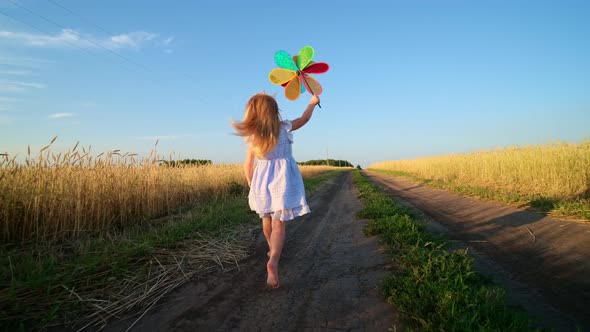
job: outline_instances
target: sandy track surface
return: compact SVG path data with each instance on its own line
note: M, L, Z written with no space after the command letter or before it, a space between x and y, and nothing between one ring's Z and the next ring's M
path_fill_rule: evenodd
M441 190L432 189L415 183L373 172L364 172L371 180L403 203L424 213L430 222L430 229L446 233L448 237L463 246L470 247L477 257L476 264L478 268L506 287L513 302L524 306L531 314L540 317L542 324L560 331L575 331L577 326L586 331L590 331L590 223L558 220L536 213L498 203L479 200L461 196Z
M385 255L379 252L377 238L364 236L362 230L366 222L356 219L355 215L362 207L351 179L351 172L345 172L325 184L309 200L312 213L289 223L287 227L287 240L280 266L281 287L277 290L265 289L267 245L261 232L257 237L254 253L251 257L240 263L240 270L211 274L205 279L192 281L181 287L160 302L169 303L149 312L133 327L134 331L353 331L387 331L393 324L396 316L394 308L383 301L376 288L384 276L387 262ZM115 322L107 327L106 331L125 331L136 318Z

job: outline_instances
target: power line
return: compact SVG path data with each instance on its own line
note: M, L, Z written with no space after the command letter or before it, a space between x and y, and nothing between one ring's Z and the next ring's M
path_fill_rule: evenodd
M0 9L0 14L13 20L25 25L29 26L29 27L34 29L45 34L50 34L50 33L30 24L22 20L7 14L1 10ZM90 50L79 46L66 40L62 40L66 43L74 47L92 54Z
M38 31L44 34L51 34L50 32L46 31L28 23L20 19L10 15L6 14L4 11L0 10L0 14L13 20L25 25ZM85 48L73 43L66 40L63 40L65 43L80 50L84 51L94 56L95 56L99 57L89 49ZM130 70L130 68L125 66L120 66L123 68Z
M59 7L73 15L76 16L83 21L97 28L105 33L109 35L113 35L113 34L97 24L89 20L78 14L72 10L52 0L46 0Z
M90 43L96 46L108 51L118 57L147 71L151 72L151 69L128 58L116 52L109 48L103 46L91 40L84 37L74 30L70 30L80 38L85 40ZM27 8L12 0L8 0L9 2L38 17L62 29L69 29L49 19L44 16L33 11Z
M12 4L44 20L49 23L54 25L62 29L69 30L80 38L115 55L120 58L148 72L154 73L154 71L145 65L138 63L110 49L92 41L86 38L75 31L67 28L56 22L12 0L7 0ZM7 14L0 9L0 14L10 18L45 34L51 35L51 33L32 25L22 20ZM94 23L93 23L77 14L73 11L53 1L47 0L74 15L79 17L110 35L113 35L105 29ZM74 47L92 54L91 49L85 48L65 40L62 41ZM181 72L180 74L194 82L198 82L199 80L193 76L185 72ZM133 68L132 67L120 66L128 70Z
M105 33L109 35L114 35L114 33L110 32L101 26L93 22L70 9L64 6L53 0L46 0L49 2L61 8L71 14L77 17L81 20L97 28ZM187 78L196 82L198 79L191 75L185 72L181 72L181 74Z

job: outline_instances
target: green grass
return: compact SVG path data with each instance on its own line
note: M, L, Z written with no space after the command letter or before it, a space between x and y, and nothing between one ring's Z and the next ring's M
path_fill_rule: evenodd
M411 181L421 183L433 188L446 190L455 192L462 195L511 204L525 204L535 211L546 214L550 214L556 217L560 217L581 219L585 221L590 221L590 200L578 198L574 199L561 199L549 198L539 195L530 195L515 193L508 193L483 187L473 186L468 184L462 185L453 184L439 180L427 179L406 172L375 169L368 169L371 171L392 176L405 178Z
M201 207L182 214L139 223L134 227L91 235L86 239L69 242L8 245L0 247L0 330L38 330L49 324L78 320L83 313L88 311L87 304L76 299L69 290L87 294L111 288L113 283L133 275L150 273L146 267L146 261L155 256L162 250L173 250L180 242L192 239L197 233L214 239L222 237L239 225L248 224L257 225L259 220L256 214L249 209L246 196L245 189L236 187L232 196L223 201L213 201ZM308 196L316 191L322 183L331 179L338 175L341 171L330 171L304 180Z
M306 193L308 196L312 194L319 189L320 186L327 181L334 178L338 175L348 170L330 170L313 177L304 180L305 187Z
M371 219L365 230L368 235L380 235L397 268L384 280L382 289L388 301L396 306L405 317L411 330L427 331L533 331L533 320L520 309L507 305L506 292L475 271L472 265L473 259L468 254L466 249L453 250L449 249L443 237L428 233L409 209L403 207L372 184L360 172L355 171L353 177L366 208L359 212L359 218Z

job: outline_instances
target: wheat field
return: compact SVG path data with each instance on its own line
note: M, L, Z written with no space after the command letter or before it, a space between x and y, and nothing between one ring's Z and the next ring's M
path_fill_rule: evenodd
M411 174L422 178L437 180L456 185L465 185L485 188L504 193L516 193L527 196L541 196L549 198L570 200L590 198L590 140L585 140L577 143L552 143L539 145L519 146L509 147L471 153L445 155L407 160L397 160L380 162L369 165L370 169L392 170Z
M129 225L138 221L175 213L213 201L222 200L229 195L244 192L247 185L241 164L225 164L200 166L188 165L171 167L162 164L154 150L150 156L141 158L133 154L123 154L117 150L93 156L89 150L77 146L64 153L52 153L49 144L35 158L31 157L29 149L25 163L19 163L5 156L0 161L0 217L1 241L8 242L31 240L56 240L75 237L102 230ZM302 166L302 176L309 177L333 168L329 167Z

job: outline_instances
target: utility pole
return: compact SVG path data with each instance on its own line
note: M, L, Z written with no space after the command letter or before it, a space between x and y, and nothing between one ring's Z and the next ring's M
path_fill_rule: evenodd
M329 166L329 161L328 148L326 148L326 165Z

